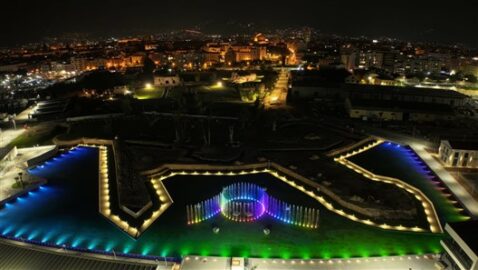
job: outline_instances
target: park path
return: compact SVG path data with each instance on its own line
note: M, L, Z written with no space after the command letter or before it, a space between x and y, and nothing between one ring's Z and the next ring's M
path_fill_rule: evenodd
M289 72L285 69L281 69L276 83L273 90L271 91L269 96L266 99L266 100L265 104L266 108L275 107L282 107L286 106L287 97L288 91L288 86Z

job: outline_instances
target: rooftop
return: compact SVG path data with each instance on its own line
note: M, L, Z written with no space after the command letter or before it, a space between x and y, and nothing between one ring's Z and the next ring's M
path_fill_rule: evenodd
M478 236L477 232L478 224L478 220L474 220L472 221L460 222L456 223L452 223L448 224L460 237L468 246L475 254L478 254Z

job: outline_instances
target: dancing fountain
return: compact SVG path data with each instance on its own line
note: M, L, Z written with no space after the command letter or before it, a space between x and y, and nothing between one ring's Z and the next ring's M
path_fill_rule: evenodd
M224 217L237 222L251 222L259 219L265 215L272 217L285 223L308 228L318 228L319 218L319 210L286 203L267 194L265 189L257 185L250 183L236 183L226 187L217 195L212 198L186 207L187 217L187 221L189 225L199 223L209 219L221 213Z

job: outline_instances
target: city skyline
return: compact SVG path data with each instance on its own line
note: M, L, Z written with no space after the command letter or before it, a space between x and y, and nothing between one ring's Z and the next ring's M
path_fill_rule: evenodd
M478 42L470 33L478 26L478 21L473 12L473 3L460 0L448 5L438 5L430 1L421 1L417 3L406 1L394 6L381 5L376 1L348 2L332 1L323 1L314 4L304 0L294 2L294 8L289 7L290 3L257 3L251 0L245 0L230 6L215 0L205 3L197 1L192 2L183 0L158 2L148 0L134 1L103 1L99 3L89 0L80 2L71 0L58 3L27 0L20 2L9 2L4 4L8 12L0 19L4 29L0 35L0 46L11 46L38 41L47 36L54 37L69 33L84 33L93 37L120 36L142 34L151 34L183 28L198 28L207 33L231 34L236 32L300 26L304 25L316 28L323 33L356 36L364 35L371 38L388 37L414 41L430 41L451 44L461 44L477 48ZM254 26L248 27L251 22Z

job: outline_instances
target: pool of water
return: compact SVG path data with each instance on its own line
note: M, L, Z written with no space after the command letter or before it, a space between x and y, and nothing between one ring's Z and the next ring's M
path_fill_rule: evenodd
M370 171L377 174L397 178L418 188L432 201L443 224L446 222L453 222L466 220L467 218L454 200L450 193L441 182L421 159L416 154L410 147L389 142L385 142L372 149L350 158L349 160Z
M119 231L112 229L112 225L98 211L98 170L98 153L96 149L80 147L58 156L40 166L30 170L30 173L48 179L48 184L35 191L30 192L26 195L9 204L0 211L0 233L42 242L91 249L101 249L110 250L114 247L116 242L130 241L129 237ZM112 239L108 241L99 242L98 234L103 239Z
M254 175L233 177L195 176L176 176L165 181L165 185L174 200L174 204L137 240L130 237L117 228L98 212L98 149L80 147L61 155L32 170L31 173L48 179L48 184L6 205L0 212L0 234L5 237L16 238L34 242L93 251L102 251L145 256L170 256L177 257L187 255L247 256L256 257L299 258L364 257L380 255L398 255L437 252L441 250L439 241L443 236L434 234L387 231L360 224L346 219L328 211L315 201L269 175ZM221 188L233 182L253 182L267 189L268 194L287 202L321 209L319 229L307 229L285 224L266 218L253 223L239 223L218 217L196 225L187 226L185 205L206 199L220 192ZM264 235L263 230L267 226L272 230L269 236ZM213 226L219 226L220 231L217 235L211 231Z

